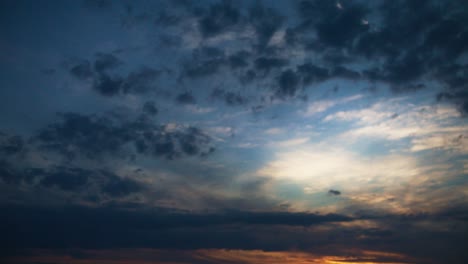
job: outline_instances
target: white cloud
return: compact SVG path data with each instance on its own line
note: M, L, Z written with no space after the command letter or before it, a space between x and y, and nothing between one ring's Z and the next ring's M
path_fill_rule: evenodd
M412 157L400 155L395 155L380 157L364 157L342 149L336 148L329 148L317 145L309 145L298 150L277 153L274 159L256 173L260 175L271 177L275 179L295 182L308 187L307 192L322 192L330 189L343 187L348 191L372 190L374 188L386 186L396 186L401 183L407 181L420 173L416 159Z
M389 140L399 140L407 138L411 140L408 150L413 151L420 151L430 149L456 149L463 152L468 153L468 145L466 138L468 131L468 124L457 125L454 120L459 119L459 113L453 106L445 106L417 105L406 103L402 100L392 100L378 102L368 108L363 109L337 112L329 115L324 118L324 122L348 122L352 125L351 129L342 133L337 139L343 141L371 138L377 138Z
M283 129L279 128L271 128L266 130L265 129L265 134L272 135L276 135L281 134L285 131Z
M270 145L277 147L286 148L298 146L302 145L308 142L310 138L306 137L302 137L300 138L295 138L288 140L276 142L275 142Z
M319 113L324 112L333 107L340 104L344 104L353 101L358 100L364 97L364 96L360 94L356 94L358 95L355 95L336 100L324 100L316 101L312 103L308 106L306 111L302 114L307 117L312 116Z

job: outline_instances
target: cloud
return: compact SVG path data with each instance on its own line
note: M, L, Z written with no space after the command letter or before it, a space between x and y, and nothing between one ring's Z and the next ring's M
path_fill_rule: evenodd
M276 68L281 68L287 65L288 64L288 60L282 58L272 57L259 57L254 61L255 69L258 71L264 73L262 74L267 74L272 70Z
M415 105L404 100L387 101L378 102L367 108L358 110L340 111L336 112L325 117L324 121L330 122L333 121L350 122L353 126L338 137L347 140L351 139L355 140L367 138L378 138L395 141L396 140L402 140L406 138L411 140L410 149L413 151L418 151L435 148L451 150L465 151L464 142L464 137L466 129L465 125L448 124L449 120L456 120L460 115L453 106L445 105L434 106L422 104L423 105Z
M212 233L223 227L234 225L245 227L252 225L257 226L311 226L329 223L353 221L351 217L340 215L321 215L309 213L249 212L236 211L221 213L212 213L200 214L161 208L150 210L141 209L137 211L107 207L95 208L88 208L81 206L71 206L59 208L35 208L18 206L2 208L2 215L10 215L9 219L2 218L2 226L10 221L14 224L0 241L2 245L9 239L9 247L23 248L28 247L39 247L43 243L56 248L60 248L65 246L95 248L100 246L109 247L132 247L138 246L160 248L202 248L220 242ZM226 240L215 248L228 246L234 242L236 247L249 248L249 245L241 246L240 240L234 234L232 241ZM148 235L161 235L166 233L172 237L165 241L150 239ZM30 230L27 236L20 239L17 235L22 230ZM192 243L189 238L198 237L199 245ZM206 236L198 236L199 232L208 231ZM239 230L242 237L248 234ZM125 235L116 233L120 229ZM68 234L63 237L64 231ZM49 234L44 237L45 233Z
M3 134L0 130L0 154L2 154L6 156L9 156L21 153L25 148L25 143L22 137L17 135L13 135L11 136L4 133Z
M91 78L93 77L93 73L91 68L91 64L87 60L83 60L85 61L80 62L72 67L70 70L70 73L75 77L82 80L86 80Z
M224 89L216 88L212 91L211 96L211 98L221 100L225 102L227 106L239 106L247 104L248 100L248 99L240 94L240 92L237 93L223 90Z
M96 55L96 59L94 63L94 70L99 73L104 73L108 71L116 68L123 64L123 62L118 58L114 55L110 53L97 53Z
M143 106L143 112L149 115L153 116L157 114L158 112L158 108L156 106L154 101L147 101Z
M306 64L298 65L297 68L297 73L302 77L302 81L305 85L318 82L321 82L329 78L329 71L325 68L320 67L312 64L310 63L304 63Z
M180 103L181 104L195 104L196 102L195 98L192 94L191 92L184 92L176 96L176 102Z
M299 87L299 78L294 71L290 70L286 70L281 73L278 78L278 84L279 88L277 91L277 95L281 98L290 97L295 96L297 92Z
M77 62L72 62L72 66L69 67L69 73L74 77L82 81L90 81L92 89L104 96L110 97L122 94L141 94L152 90L156 90L154 83L160 76L162 72L161 70L156 70L150 67L146 66L141 67L136 70L129 72L127 76L114 72L117 68L124 64L122 60L110 53L97 53L92 67L88 60L84 60Z
M156 88L154 83L158 78L161 75L162 71L158 70L145 66L137 70L129 73L129 74L126 78L123 83L122 92L126 94L128 93L133 94L140 94L145 93Z
M240 12L234 7L233 7L229 1L222 1L218 3L212 4L206 14L199 19L198 24L200 31L204 37L212 37L225 31L230 30L240 21Z
M320 41L327 45L334 46L343 46L349 44L361 34L368 30L368 26L360 22L367 13L367 10L362 6L354 5L346 8L342 8L342 11L337 10L334 12L330 12L331 17L324 18L323 21L318 22L317 27L317 34Z
M326 147L318 145L300 143L301 145L289 150L283 150L279 147L273 159L265 164L264 167L258 170L256 174L272 177L277 180L280 188L282 181L294 183L304 186L308 186L308 193L318 193L338 187L346 190L346 192L369 192L376 188L392 188L395 182L402 184L410 181L421 173L421 169L416 159L410 156L394 155L375 157L369 157L350 152L343 149L330 146ZM314 206L320 206L319 203Z
M104 73L102 73L94 80L93 85L93 89L97 91L100 94L104 96L114 96L119 94L122 88L122 83L123 85L124 81L121 77L116 76L112 77Z
M214 148L211 144L211 138L198 128L178 126L173 130L167 130L162 126L145 119L138 119L134 121L119 121L103 116L92 115L88 116L75 113L63 113L59 121L41 130L34 139L42 149L56 152L69 159L74 159L78 157L93 159L107 157L128 157L135 154L141 154L156 157L164 157L168 159L172 159L184 156L205 156L213 152Z
M248 66L249 64L249 60L248 60L251 55L248 51L242 50L233 54L228 57L230 67L233 69L244 68Z
M65 196L72 193L75 201L84 200L88 200L92 198L93 202L97 202L111 198L122 198L131 194L143 192L146 188L142 183L129 177L121 177L109 171L102 169L87 169L71 166L61 166L57 165L43 168L39 167L26 167L22 164L13 165L3 161L2 164L3 169L0 173L0 177L4 183L8 184L17 188L21 186L30 189L42 190L46 189L49 193L49 195L57 190L65 192Z
M257 39L255 44L259 51L262 52L266 50L265 47L269 44L271 39L280 28L283 24L285 20L283 15L277 10L273 8L264 6L261 2L257 2L249 9L248 22L254 27Z
M187 77L193 79L209 76L219 72L222 68L224 66L228 64L226 57L223 50L218 48L208 46L206 47L201 47L193 50L191 58L185 60L182 65L182 77Z
M302 114L307 117L316 115L316 114L324 112L335 106L352 102L363 98L363 95L359 94L340 99L332 100L325 100L315 101L308 105L306 111ZM331 116L327 116L324 121L330 121L333 117Z

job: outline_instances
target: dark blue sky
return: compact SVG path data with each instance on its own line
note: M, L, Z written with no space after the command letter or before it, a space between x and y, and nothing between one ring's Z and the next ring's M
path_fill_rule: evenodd
M121 1L95 0L73 1L4 1L0 3L0 212L0 257L8 263L239 263L466 263L468 199L468 76L468 6L466 1L354 1L348 0L246 1Z

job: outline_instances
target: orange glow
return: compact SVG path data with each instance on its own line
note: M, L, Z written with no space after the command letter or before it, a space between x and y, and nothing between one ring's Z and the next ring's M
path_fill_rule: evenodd
M122 264L126 263L143 264L187 264L202 261L209 263L228 263L232 262L250 264L262 264L266 263L277 264L289 263L298 264L394 264L415 263L404 255L390 252L351 250L346 250L346 257L342 256L325 256L311 253L295 251L275 251L249 250L208 249L192 250L168 250L146 249L122 249L118 250L75 250L86 256L77 258L63 254L54 254L54 252L47 250L33 250L32 256L22 257L16 257L9 260L9 263L15 264L31 262L44 262L62 264L92 264L97 262L101 264Z

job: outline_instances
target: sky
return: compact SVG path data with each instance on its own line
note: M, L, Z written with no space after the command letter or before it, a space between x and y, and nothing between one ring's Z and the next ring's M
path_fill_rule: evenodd
M209 264L312 263L325 264L378 263L459 264L468 263L468 3L462 0L374 0L237 0L201 1L179 0L132 1L128 0L2 0L0 10L0 261L7 264L147 264Z

